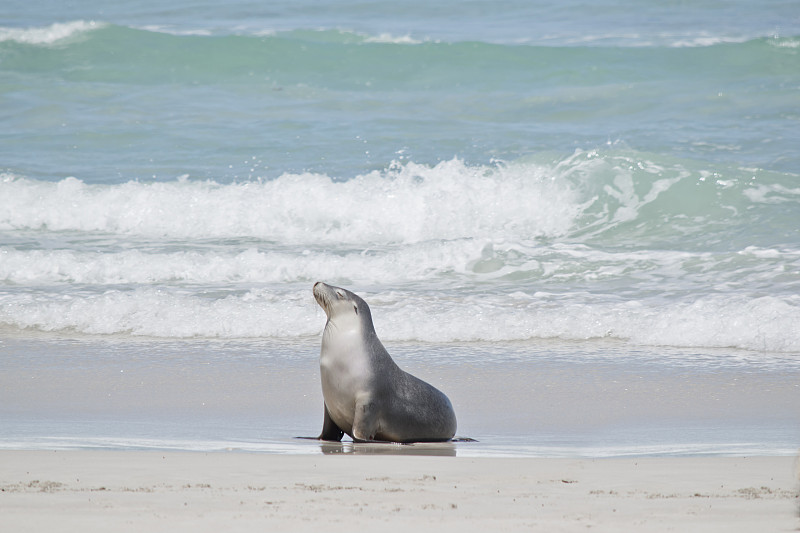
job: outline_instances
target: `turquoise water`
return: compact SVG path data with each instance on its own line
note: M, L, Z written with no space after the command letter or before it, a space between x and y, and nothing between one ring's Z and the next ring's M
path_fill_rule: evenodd
M299 353L314 384L314 349L325 319L310 295L318 279L355 290L369 301L380 337L416 362L417 350L438 355L426 368L456 394L467 394L445 369L470 363L478 374L497 368L533 377L542 365L576 385L585 386L572 366L607 359L621 363L594 368L605 382L632 380L638 373L632 354L643 354L669 377L687 366L697 371L687 396L703 403L726 385L703 386L720 366L732 384L738 374L760 376L755 385L732 397L729 409L703 414L725 429L704 448L695 429L706 424L678 409L662 412L653 404L655 425L619 419L627 439L603 438L610 448L636 449L642 439L655 449L721 450L744 439L759 451L800 439L800 424L790 405L800 405L800 394L783 380L798 376L800 355L800 8L796 2L602 2L295 2L198 4L137 2L110 6L99 2L8 3L0 25L0 330L0 361L11 381L38 372L62 356L86 371L70 373L67 384L47 372L33 413L7 392L7 442L37 442L52 429L46 391L66 389L78 396L67 419L84 420L93 393L78 393L110 360L123 366L138 360L134 348L161 354L163 342L182 355L163 368L173 377L193 359L206 343L233 343L229 361L237 368L262 349L278 374L295 371L283 356ZM502 447L502 440L535 441L538 429L520 423L520 410L504 428L492 424L492 414L478 413L461 425ZM576 414L566 426L548 423L549 413L534 412L551 436L537 450L567 435L563 450L594 449ZM258 416L243 398L221 416L239 428L249 416L283 434L290 419ZM772 411L765 402L743 409L759 389L781 391ZM66 339L78 339L94 357L75 360ZM77 443L103 437L92 421L76 434ZM653 387L669 397L684 381L667 378ZM129 408L112 402L96 416L118 417ZM217 379L237 383L238 375L218 366ZM601 397L609 410L618 407L619 391ZM167 388L154 388L163 400L152 414L169 405ZM290 420L317 419L316 409ZM212 435L186 430L201 443ZM48 365L25 361L34 352ZM162 367L151 360L148 377Z
M739 41L724 36L689 39L680 36L662 45L552 42L546 45L483 41L480 34L453 41L372 35L339 29L297 29L176 34L103 22L77 21L37 28L0 30L4 107L4 167L15 175L51 181L72 175L88 183L123 183L130 180L170 181L182 176L219 181L273 179L285 173L316 172L339 181L386 168L394 161L431 165L457 157L474 166L535 156L557 161L575 151L616 146L639 159L653 153L669 157L673 166L686 159L716 165L735 165L789 173L796 172L798 36L761 36Z

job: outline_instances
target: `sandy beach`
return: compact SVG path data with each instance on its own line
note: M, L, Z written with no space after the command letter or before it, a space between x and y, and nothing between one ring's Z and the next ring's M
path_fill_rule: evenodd
M370 453L301 455L111 451L4 451L0 453L0 529L11 532L42 531L351 531L357 528L379 528L384 531L407 531L413 528L441 531L726 531L800 531L797 466L793 457L576 459L491 458L461 458ZM345 446L337 451L353 451Z

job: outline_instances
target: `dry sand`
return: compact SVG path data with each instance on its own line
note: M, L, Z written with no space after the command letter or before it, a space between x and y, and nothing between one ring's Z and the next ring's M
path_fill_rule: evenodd
M772 532L800 531L797 463L792 457L579 459L473 458L402 455L303 455L105 451L1 451L0 456L0 532L109 532L352 531L360 528L385 531L628 531L633 532L666 531Z

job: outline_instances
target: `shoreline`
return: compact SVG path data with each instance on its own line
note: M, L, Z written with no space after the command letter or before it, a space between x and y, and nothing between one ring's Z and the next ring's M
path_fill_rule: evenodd
M447 457L373 454L289 455L237 452L87 451L5 451L0 451L0 529L8 531L145 531L260 531L264 529L293 531L350 530L354 527L378 527L392 531L434 526L438 532L485 528L515 531L539 527L549 531L597 530L606 531L662 531L670 529L700 531L791 531L800 528L800 493L798 489L798 460L794 457L663 457L595 459L559 458Z
M444 443L356 443L347 439L340 442L323 442L306 437L264 439L249 441L217 440L211 441L189 440L165 440L138 438L74 436L30 438L26 440L0 439L0 453L23 452L64 452L204 454L245 454L318 457L328 455L436 456L469 459L605 460L764 457L787 458L798 457L800 448L786 442L781 446L766 447L758 443L740 442L676 442L670 443L658 441L648 444L607 444L594 446L575 444L534 444L521 442L522 437L478 439L471 442L458 440Z

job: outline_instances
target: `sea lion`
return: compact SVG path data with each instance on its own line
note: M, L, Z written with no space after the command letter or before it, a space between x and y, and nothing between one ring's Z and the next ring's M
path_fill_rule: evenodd
M340 441L345 433L357 442L381 441L402 443L448 441L455 435L457 424L454 410L447 396L434 387L399 368L379 340L374 329L370 309L364 300L350 291L318 282L313 287L314 298L326 313L327 319L322 338L320 357L320 368L324 407L323 427L318 439L326 441Z

